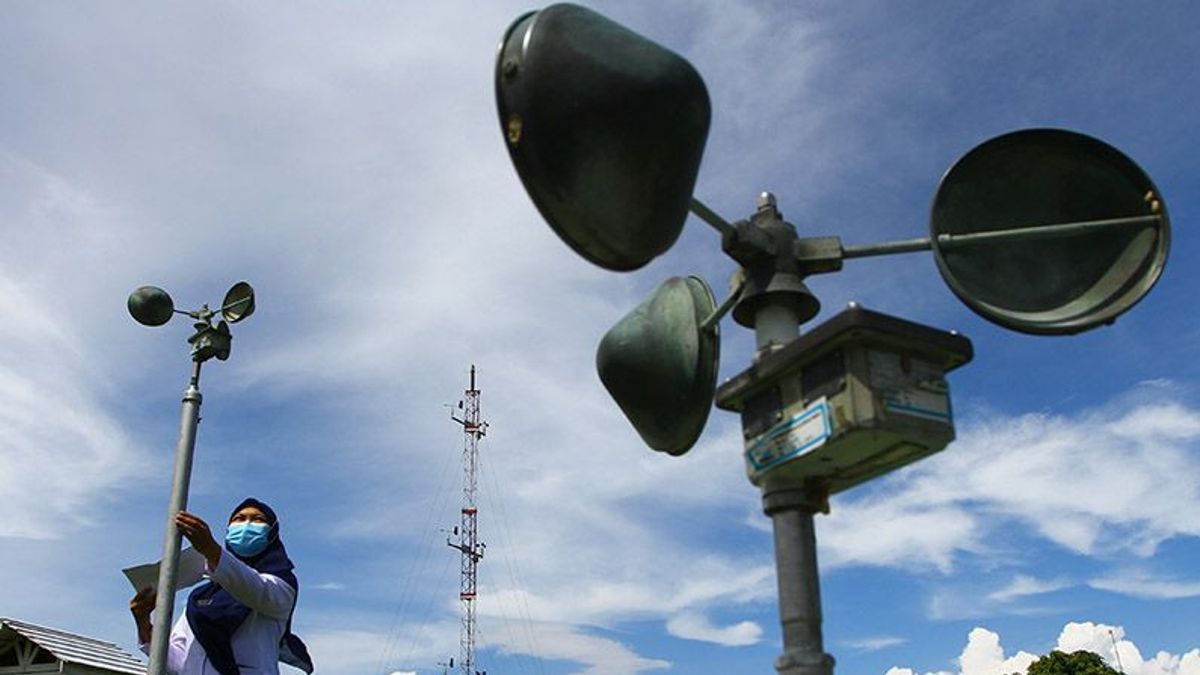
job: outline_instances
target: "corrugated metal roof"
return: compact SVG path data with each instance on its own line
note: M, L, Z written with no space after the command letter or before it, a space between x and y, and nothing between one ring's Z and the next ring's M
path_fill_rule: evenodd
M0 632L7 628L25 637L64 662L94 667L132 675L145 675L147 668L141 661L123 650L115 644L60 630L36 625L8 618L0 618Z

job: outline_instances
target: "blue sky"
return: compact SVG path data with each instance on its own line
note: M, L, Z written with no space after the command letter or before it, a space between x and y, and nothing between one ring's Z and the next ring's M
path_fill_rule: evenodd
M447 416L477 364L490 431L482 450L481 662L491 672L607 675L767 671L779 648L770 529L741 465L738 419L718 410L693 452L676 459L643 448L592 370L599 336L668 276L696 273L721 292L733 268L710 229L692 220L674 249L635 274L610 274L575 257L541 221L508 162L495 117L491 77L497 41L511 20L532 6L514 3L211 4L10 2L0 5L0 259L0 501L0 614L136 646L122 567L158 557L187 364L186 322L152 330L134 324L123 308L128 292L147 282L167 288L182 308L217 302L232 283L245 278L258 290L258 313L236 328L232 359L208 365L190 508L218 522L248 493L275 505L303 587L295 622L325 675L431 673L458 649L456 561L439 530L456 524L462 432ZM850 301L970 336L977 358L951 376L960 438L942 454L838 497L818 523L826 644L842 673L999 675L1053 648L1093 648L1137 675L1199 674L1200 412L1195 321L1197 178L1195 43L1200 13L1191 3L955 3L611 2L589 6L688 57L706 80L715 113L695 194L731 221L750 214L758 191L769 189L801 233L836 234L850 244L923 236L937 180L959 156L989 137L1027 126L1069 127L1113 143L1147 170L1163 193L1174 224L1172 256L1157 288L1113 326L1066 339L1020 336L983 321L954 299L925 253L847 263L844 272L811 280L828 317ZM720 377L734 376L750 362L751 334L727 323Z

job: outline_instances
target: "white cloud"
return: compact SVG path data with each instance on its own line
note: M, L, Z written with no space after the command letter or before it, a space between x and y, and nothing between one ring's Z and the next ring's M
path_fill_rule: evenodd
M1052 610L1044 601L1034 600L1040 596L1076 586L1067 579L1040 579L1024 574L1018 574L1005 582L990 575L980 578L968 578L963 581L950 581L939 583L929 596L927 613L931 619L944 620L986 617L998 614L1021 615L1033 615L1044 614Z
M905 638L894 636L878 636L852 640L846 640L841 643L852 649L865 652L873 652L901 645L909 641Z
M148 459L131 441L103 404L112 393L98 378L99 372L82 356L83 346L64 320L67 310L37 287L18 283L0 272L0 314L6 318L0 328L0 340L6 347L0 355L0 492L5 502L5 516L0 522L0 537L44 538L62 536L65 529L90 523L100 506L133 487L148 474Z
M1028 596L1049 593L1071 587L1071 582L1062 579L1040 580L1020 573L1007 586L987 594L987 599L1002 603L1023 598Z
M333 672L363 672L378 667L377 660L386 647L387 635L354 630L308 631L301 636L305 641L316 667Z
M1004 651L1000 643L999 634L978 627L969 632L967 645L958 659L961 675L1006 675L1013 672L1022 672L1038 657L1023 650L1011 657L1005 658Z
M1095 588L1140 598L1157 599L1174 599L1200 596L1200 581L1186 581L1156 577L1141 571L1134 571L1121 574L1114 574L1090 580L1087 584Z
M1071 622L1064 627L1058 639L1056 649L1066 653L1083 650L1101 655L1109 665L1115 667L1119 666L1129 675L1200 675L1200 649L1194 649L1182 655L1174 655L1160 651L1150 660L1145 659L1137 645L1126 639L1124 627L1088 622Z
M316 667L324 672L344 673L359 672L381 672L390 667L432 668L436 663L445 661L449 656L459 653L458 624L454 621L438 621L420 625L408 624L400 626L391 633L354 629L309 629L298 633L308 646ZM311 622L315 617L310 612L306 619Z
M980 526L979 515L970 509L950 504L920 504L909 495L901 493L889 498L840 502L835 499L830 516L818 520L823 565L830 569L849 564L869 564L911 568L932 567L945 572L952 568L955 553L979 549Z
M683 612L672 617L667 621L666 628L669 634L681 638L709 642L726 646L742 646L755 644L762 639L763 630L756 622L744 621L724 627L713 625L709 619L701 614L693 612Z
M1200 675L1200 649L1193 649L1179 656L1160 651L1153 659L1144 659L1138 647L1126 638L1123 627L1087 622L1072 622L1065 625L1053 649L1066 653L1084 650L1100 655L1112 667L1120 666L1127 675ZM998 634L981 627L976 627L969 633L967 643L958 659L959 671L957 675L1006 675L1010 673L1024 673L1039 656L1021 650L1013 656L1006 656ZM918 675L914 670L893 666L886 675ZM956 675L940 671L929 675Z
M593 630L569 623L523 620L514 616L505 617L480 615L476 627L476 661L491 671L489 653L494 650L515 660L513 665L518 668L529 667L528 658L540 661L565 661L579 666L573 675L636 675L643 672L670 668L671 663L665 660L641 655L622 641L594 634ZM440 620L421 623L398 622L389 632L335 629L309 629L301 633L320 669L332 672L385 672L389 669L428 671L452 657L458 662L460 650L459 636L460 624L456 617L446 617ZM311 613L305 617L310 622L315 619Z
M536 620L571 621L585 624L604 625L627 618L683 615L693 610L730 603L737 604L773 598L774 567L763 566L742 569L721 557L689 559L687 575L679 575L676 567L647 565L639 575L630 575L631 569L623 564L615 568L602 564L586 571L587 581L582 583L577 579L538 579L550 585L534 584L540 589L537 593L509 588L497 588L480 607L480 613L499 613L505 607L527 607L530 615ZM626 569L625 580L605 580L602 575L605 569ZM686 559L681 554L665 554L673 560ZM561 603L561 597L572 597L572 603ZM745 637L748 628L741 628L736 633ZM696 626L685 619L683 626Z
M571 675L634 675L645 672L668 669L672 666L669 661L641 656L627 646L615 640L590 634L579 627L561 623L539 622L532 626L535 635L533 646L523 639L513 639L497 631L490 631L500 638L497 643L506 653L525 654L547 660L563 660L582 664L582 670L574 671Z

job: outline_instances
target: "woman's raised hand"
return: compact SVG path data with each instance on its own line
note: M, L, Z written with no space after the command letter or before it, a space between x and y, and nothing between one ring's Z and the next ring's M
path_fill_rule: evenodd
M194 549L205 557L208 562L210 569L215 569L219 562L221 554L221 547L214 538L208 525L203 519L185 511L181 511L176 515L175 522L182 535L188 539Z

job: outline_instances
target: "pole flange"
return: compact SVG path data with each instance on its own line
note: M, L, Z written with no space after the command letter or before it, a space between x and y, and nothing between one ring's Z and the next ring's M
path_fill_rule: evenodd
M764 513L769 516L784 510L795 510L826 514L830 513L829 492L826 486L810 482L802 487L781 489L771 488L764 489L762 499Z

